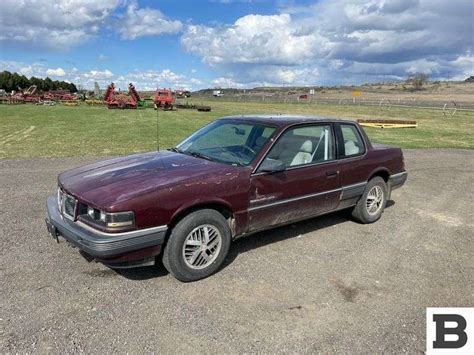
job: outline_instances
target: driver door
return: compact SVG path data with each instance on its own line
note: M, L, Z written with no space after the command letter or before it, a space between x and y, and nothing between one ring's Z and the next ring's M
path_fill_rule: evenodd
M251 177L249 207L249 231L255 231L301 219L335 209L338 205L341 191L339 175L339 164L335 156L335 142L332 124L313 124L290 128L281 136L270 150L265 159L271 159L284 162L286 166L285 171L275 172L266 172L257 170Z

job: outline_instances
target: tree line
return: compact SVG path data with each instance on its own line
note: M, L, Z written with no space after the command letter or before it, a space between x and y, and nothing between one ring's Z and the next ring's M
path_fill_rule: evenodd
M31 77L28 79L25 75L21 75L17 73L12 73L8 71L0 72L0 89L4 89L6 92L10 92L13 90L18 91L20 88L24 90L33 85L37 85L37 90L44 92L52 90L65 90L73 93L78 91L75 84L63 81L53 80L48 77L44 79L35 77Z

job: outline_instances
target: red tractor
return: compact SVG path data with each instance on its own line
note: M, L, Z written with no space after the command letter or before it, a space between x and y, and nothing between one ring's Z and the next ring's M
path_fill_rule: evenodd
M175 99L171 90L172 89L158 89L156 92L154 99L154 105L155 109L161 108L164 110L172 110Z
M129 86L128 95L124 93L118 92L118 94L115 90L115 86L112 82L108 87L106 92L104 96L104 100L108 107L108 108L131 109L137 109L140 98L134 86L130 82Z

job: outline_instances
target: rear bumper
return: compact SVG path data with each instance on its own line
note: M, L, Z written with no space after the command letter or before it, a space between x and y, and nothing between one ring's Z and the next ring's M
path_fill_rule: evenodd
M391 190L394 190L402 186L403 186L407 179L408 174L407 173L406 171L403 172L391 175L389 179L390 186Z
M141 253L140 251L148 251L156 255L160 252L160 245L164 243L167 230L167 226L162 226L122 233L105 233L94 229L80 222L74 222L62 216L58 210L56 197L49 197L47 200L48 217L46 219L46 224L49 232L56 240L58 235L64 237L67 241L91 258L109 264L113 264L115 260L120 266L126 262L135 262L134 258L142 258L148 253ZM131 257L127 259L127 254Z

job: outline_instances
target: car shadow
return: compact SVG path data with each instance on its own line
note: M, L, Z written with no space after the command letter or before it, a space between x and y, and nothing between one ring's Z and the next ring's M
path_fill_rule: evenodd
M169 273L162 264L160 256L156 257L156 262L154 266L149 266L141 267L126 269L113 269L116 273L130 280L140 281L147 280L168 275Z
M296 238L308 233L312 232L342 223L351 222L350 210L343 210L337 212L309 219L253 234L246 237L239 238L233 242L227 257L221 269L225 268L233 262L239 255L252 250L285 240ZM157 256L156 265L149 267L141 267L137 268L114 270L119 274L128 279L140 281L168 275L168 271L166 270L161 262L161 258ZM394 200L388 200L385 208L389 208L395 205Z
M290 224L273 229L264 231L240 238L234 241L229 251L229 253L222 268L224 268L231 264L238 256L238 255L267 245L294 238L302 237L302 235L342 223L348 222L352 222L350 212L350 210L344 210ZM386 209L391 207L396 203L392 200L388 200L386 205Z

